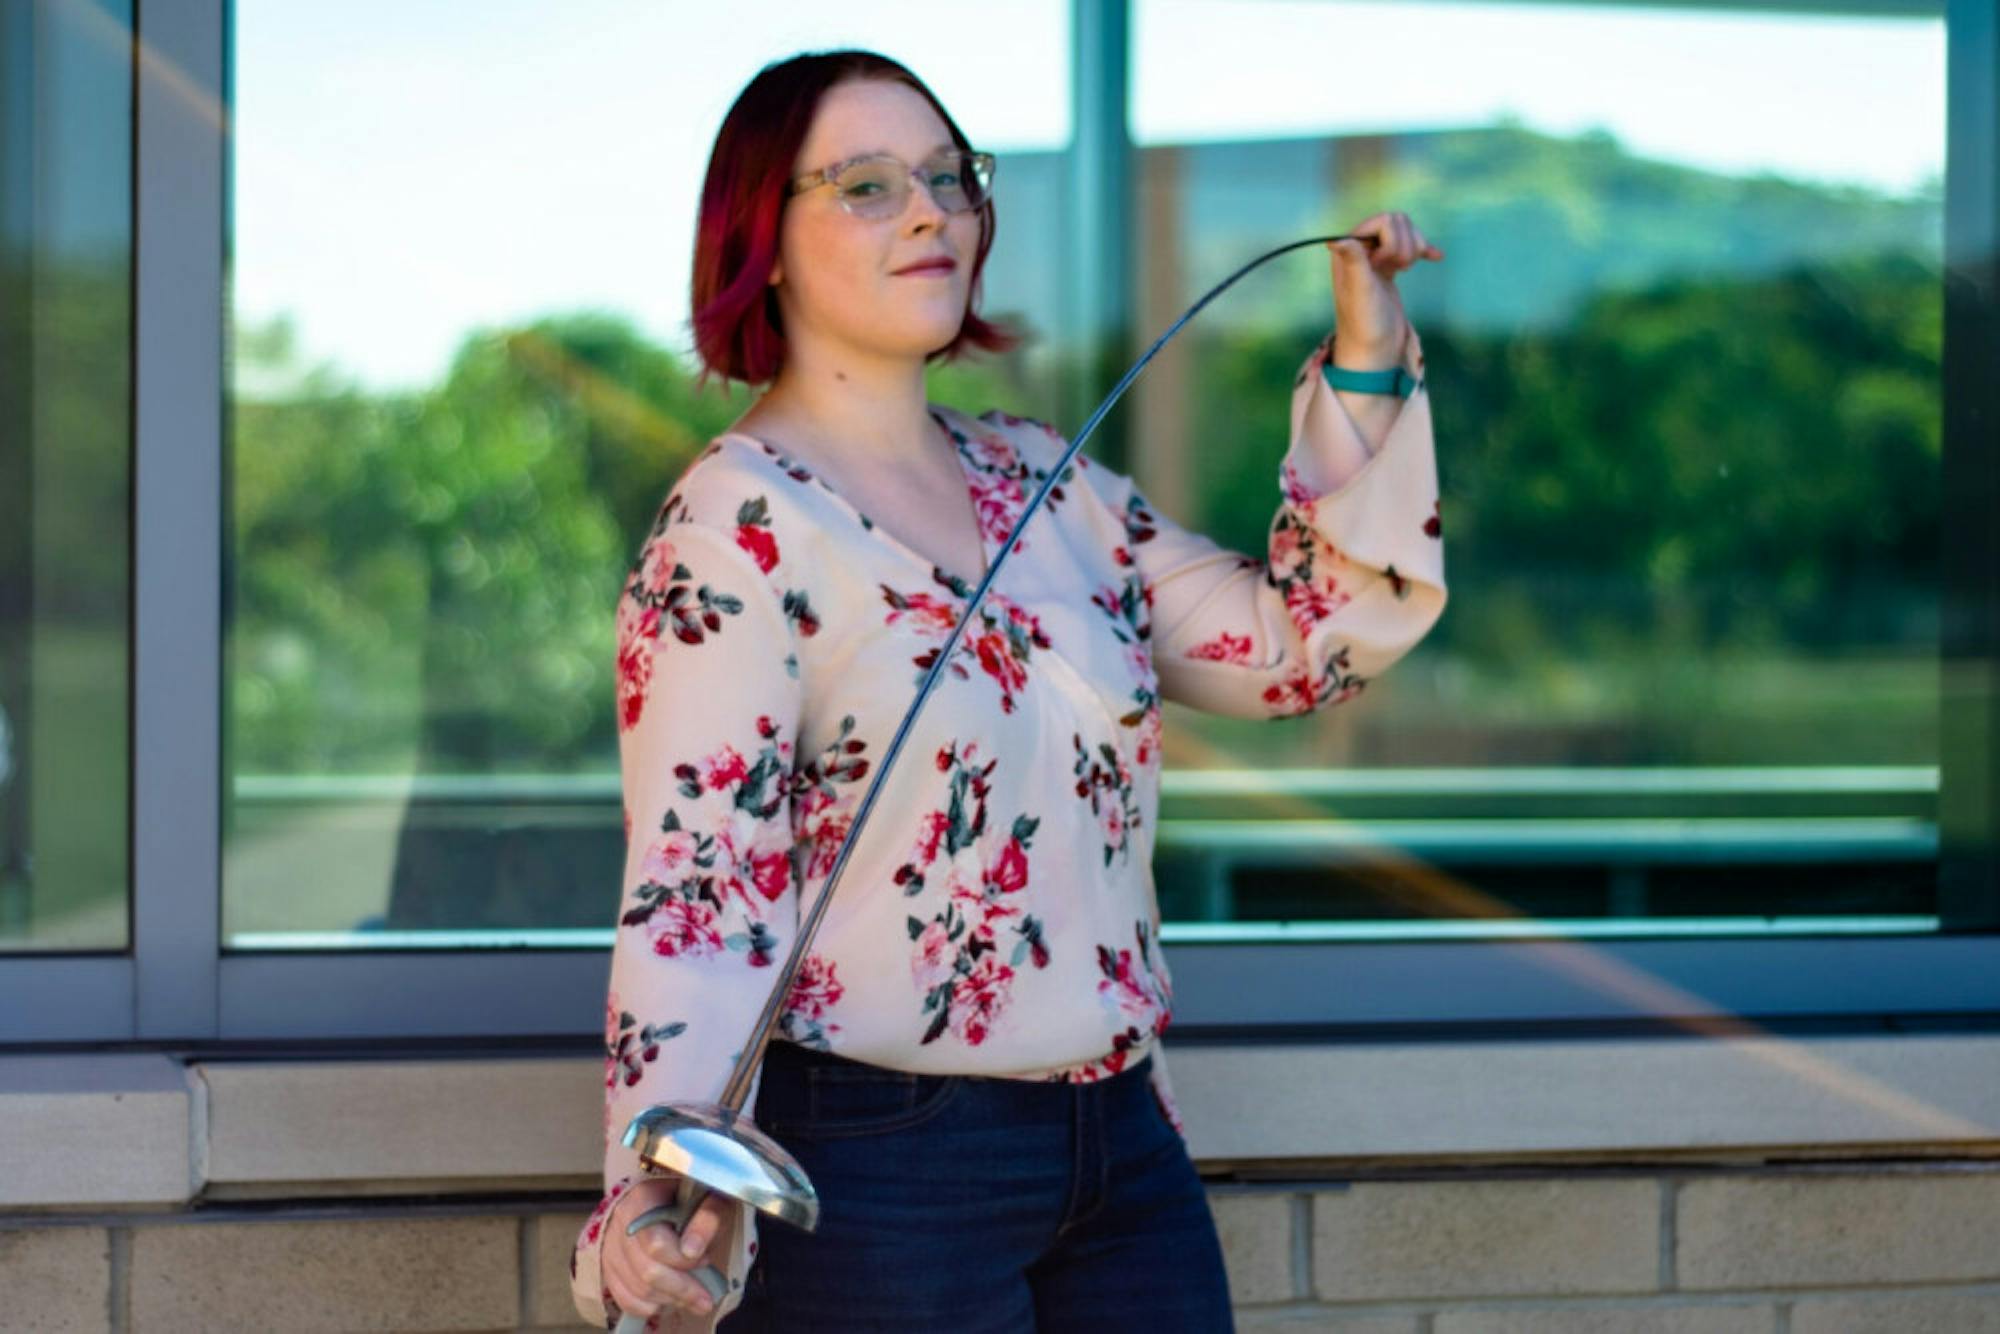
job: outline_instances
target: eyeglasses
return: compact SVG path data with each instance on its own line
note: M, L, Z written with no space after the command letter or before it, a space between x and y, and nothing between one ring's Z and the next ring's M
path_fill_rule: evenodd
M911 177L921 176L933 200L947 212L969 212L982 207L989 197L996 162L993 154L953 149L938 153L913 169L892 155L876 154L849 159L792 179L786 197L826 184L834 185L838 202L852 215L877 221L900 216L908 201Z

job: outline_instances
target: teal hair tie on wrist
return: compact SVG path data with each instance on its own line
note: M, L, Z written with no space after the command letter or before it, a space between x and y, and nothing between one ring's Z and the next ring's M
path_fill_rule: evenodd
M1323 364L1323 374L1333 388L1366 393L1392 394L1407 398L1421 382L1400 365L1380 370L1368 371L1340 368L1328 361Z

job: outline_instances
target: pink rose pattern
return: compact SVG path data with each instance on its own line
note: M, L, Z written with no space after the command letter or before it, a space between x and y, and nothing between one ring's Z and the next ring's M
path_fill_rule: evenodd
M1028 681L1028 666L1033 651L1050 647L1050 639L1035 616L995 589L989 589L976 611L975 624L969 627L956 646L957 657L946 669L959 679L968 679L975 668L995 683L1003 712L1014 712ZM958 620L959 608L970 599L971 587L933 567L934 579L954 592L958 605L946 604L927 591L903 592L885 583L880 585L883 600L890 608L883 620L884 625L904 625L937 642L911 660L916 668L911 678L913 688L922 682Z
M1157 705L1159 697L1151 650L1151 618L1152 592L1134 567L1136 563L1128 547L1121 544L1112 550L1113 559L1129 571L1119 586L1102 585L1092 594L1091 603L1106 617L1116 638L1126 646L1126 665L1132 679L1130 696L1133 706L1118 718L1125 727L1138 727L1145 711Z
M632 1183L622 1181L613 1183L586 1220L581 1239L585 1244L594 1245L599 1239L604 1224L619 1200ZM571 1259L571 1275L575 1276L575 1254ZM607 1288L603 1295L608 1304L611 1299Z
M642 716L664 630L681 643L699 646L724 629L724 617L743 614L741 599L695 583L688 567L678 561L670 534L671 525L685 520L685 497L677 490L662 504L627 576L615 615L617 724L621 734L635 727ZM735 540L767 574L780 559L763 496L744 502L736 515ZM815 634L820 626L804 589L787 589L782 600L787 616L803 636ZM796 676L796 663L787 664Z
M1288 463L1284 467L1286 502L1273 522L1267 558L1240 557L1245 566L1263 566L1266 582L1283 593L1289 617L1303 639L1353 597L1340 582L1339 574L1349 563L1346 557L1313 528L1308 514L1312 499ZM1352 698L1366 686L1366 680L1346 669L1349 647L1335 649L1317 676L1303 666L1263 691L1262 698L1272 717L1296 716ZM1201 660L1249 664L1251 660L1252 635L1223 631L1187 649L1185 656ZM1140 544L1154 537L1154 515L1136 488L1128 498L1127 527L1129 541Z
M871 760L861 753L868 747L866 741L852 735L856 724L854 715L843 716L837 735L796 773L791 810L793 844L807 848L806 864L800 876L805 885L814 885L830 876L841 846L852 823L852 811L836 790L838 785L858 784L870 771ZM860 794L853 793L856 805Z
M1250 663L1251 636L1221 631L1217 635L1190 648L1186 657L1229 663L1246 664Z
M751 727L762 746L752 758L725 744L711 752L681 758L671 766L679 795L693 803L708 795L726 798L722 815L700 827L684 827L679 809L669 806L641 854L638 878L618 925L641 928L655 955L709 957L727 950L742 953L750 966L767 966L777 959L779 940L769 924L770 908L791 885L790 831L774 817L786 807L795 781L792 742L768 716L759 715ZM618 608L617 689L619 730L629 732L642 718L667 628L686 652L701 648L727 632L728 619L744 614L743 599L697 582L675 553L671 527L684 519L685 498L676 490L662 506L631 570ZM781 558L761 495L740 506L734 534L738 543L767 574ZM804 609L807 600L786 596L787 608ZM633 835L629 808L625 817L628 839ZM791 617L807 633L798 610Z
M683 1033L688 1028L685 1021L640 1024L638 1017L620 1007L617 992L608 992L605 1019L605 1088L609 1091L637 1084L643 1075L643 1066L656 1060L660 1052L660 1044ZM611 1128L611 1099L608 1095L604 1102L603 1130L608 1136Z
M945 428L957 444L972 476L969 485L987 544L997 547L1014 527L1028 501L1046 478L1046 471L1032 466L1006 436L997 431L962 432L944 421ZM990 409L977 420L981 425L1032 429L1049 436L1059 449L1066 449L1068 442L1047 423ZM1063 483L1073 480L1077 465L1086 461L1080 456L1068 465L1042 505L1035 523L1043 523L1062 510L1068 499ZM1025 532L1015 545L1016 551L1027 551L1032 538Z
M1048 1077L1050 1081L1079 1083L1099 1081L1125 1069L1133 1052L1150 1037L1163 1036L1171 1023L1171 980L1163 956L1157 956L1151 945L1151 923L1135 921L1136 957L1130 949L1117 949L1101 943L1096 946L1102 978L1098 985L1099 999L1114 1016L1126 1020L1126 1028L1112 1037L1113 1051L1096 1061ZM1155 1084L1152 1091L1170 1122L1185 1138L1185 1130L1174 1104Z
M949 1032L966 1046L980 1045L1007 1014L1017 970L1024 964L1045 969L1051 956L1039 919L1020 908L1019 897L1029 882L1028 852L1040 819L1022 812L1003 835L988 827L989 778L999 759L977 763L977 742L943 745L934 756L937 770L948 775L946 805L921 816L916 844L893 878L909 898L921 895L936 875L945 885L944 903L929 920L907 916L913 987L921 998L920 1013L930 1017L920 1042L929 1043ZM1009 933L1007 961L999 959L1002 928Z
M744 952L750 965L765 966L775 961L779 940L767 924L769 909L791 885L790 837L787 827L776 820L792 784L791 742L780 739L778 727L765 715L754 726L765 744L753 763L728 746L673 766L680 794L693 802L708 793L730 798L726 812L706 828L684 829L678 810L670 805L642 857L638 883L619 925L643 927L655 954L712 956L725 949ZM740 923L742 930L724 931Z
M830 1035L839 1031L840 1026L827 1017L845 992L836 975L836 964L824 956L808 951L801 961L778 1021L778 1031L794 1042L823 1050L831 1050Z
M1132 772L1116 745L1100 740L1094 755L1085 745L1080 733L1073 732L1075 791L1077 797L1088 802L1103 842L1103 866L1110 866L1114 858L1129 860L1130 834L1143 820Z
M1351 602L1360 576L1349 559L1313 522L1320 496L1299 474L1288 457L1280 467L1281 505L1273 523L1264 558L1240 557L1246 567L1263 567L1266 582L1282 594L1289 619L1304 639ZM1363 692L1368 680L1350 669L1351 644L1331 649L1316 675L1304 666L1263 690L1261 698L1272 717L1296 716L1346 701ZM1186 649L1185 656L1196 660L1250 664L1253 638L1247 630L1241 633L1222 631ZM1154 538L1154 516L1136 487L1130 493L1126 518L1128 540L1135 545ZM1292 383L1296 391L1315 378L1333 353L1331 332L1317 344ZM1434 498L1430 515L1420 516L1419 531L1428 539L1441 540L1440 498ZM1408 600L1410 580L1391 563L1382 571L1398 601ZM1413 353L1418 374L1423 373L1424 357L1419 343Z
M1099 1063L1107 1075L1123 1069L1128 1055L1149 1037L1165 1034L1171 1018L1171 984L1162 960L1155 958L1151 945L1149 921L1135 921L1136 958L1132 949L1097 945L1099 964L1103 977L1098 986L1100 999L1115 1014L1128 1021L1123 1032L1113 1037L1114 1051Z

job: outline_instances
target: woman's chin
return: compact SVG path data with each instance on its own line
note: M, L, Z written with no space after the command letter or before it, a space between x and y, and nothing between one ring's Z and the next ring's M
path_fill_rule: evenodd
M919 357L926 356L933 350L947 345L955 339L962 325L962 319L956 317L950 320L929 321L897 326L894 330L882 329L877 331L880 341L906 354Z

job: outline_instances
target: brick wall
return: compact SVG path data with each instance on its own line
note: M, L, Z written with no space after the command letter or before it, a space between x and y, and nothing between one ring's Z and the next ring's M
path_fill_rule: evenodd
M1291 1187L1215 1185L1211 1190L1240 1329L1363 1334L2000 1334L2000 1162L1941 1160L1884 1167L1818 1163L1786 1168L1620 1172L1591 1169L1434 1180L1374 1179ZM347 1200L344 1217L299 1219L279 1199L258 1204L270 1217L174 1215L12 1215L0 1223L0 1331L502 1330L583 1328L568 1305L567 1254L587 1205L478 1210L468 1199L450 1216Z

